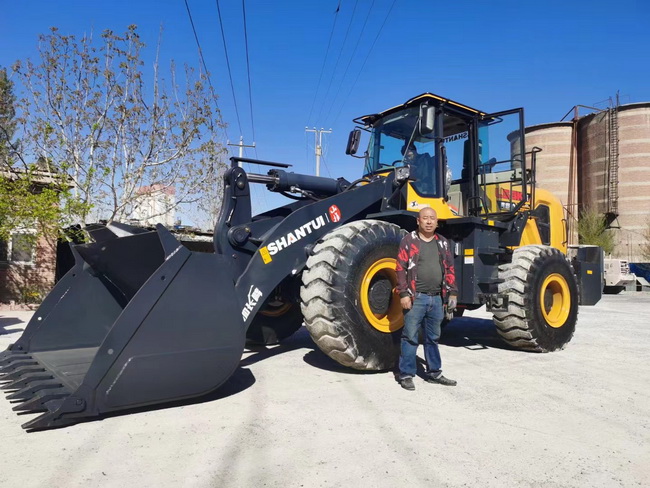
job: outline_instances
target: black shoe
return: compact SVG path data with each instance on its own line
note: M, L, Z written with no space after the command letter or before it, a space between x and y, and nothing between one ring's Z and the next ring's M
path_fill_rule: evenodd
M399 382L402 388L411 391L415 390L415 386L412 378L410 377L405 377L407 378L400 379Z
M446 386L455 386L457 385L457 381L449 379L448 379L441 374L436 377L429 375L426 376L425 381L431 383L435 383L440 384Z

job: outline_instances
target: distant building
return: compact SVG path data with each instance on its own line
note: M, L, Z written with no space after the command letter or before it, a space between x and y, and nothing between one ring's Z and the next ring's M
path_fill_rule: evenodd
M7 240L0 239L0 304L15 303L39 303L47 294L55 281L56 237L37 236L37 231L34 225L27 224L22 227L14 229ZM33 191L38 192L54 182L53 174L45 169L39 169L32 174L34 184ZM13 179L22 177L23 172L14 170L0 170L0 178Z
M152 226L160 223L169 228L173 227L176 220L175 211L176 205L175 192L175 188L159 184L138 188L138 196L132 212L128 220L142 226Z

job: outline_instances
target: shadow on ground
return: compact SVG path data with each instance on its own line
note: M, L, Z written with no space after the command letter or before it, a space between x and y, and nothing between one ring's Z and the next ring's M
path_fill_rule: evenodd
M239 393L253 386L256 380L249 367L259 362L284 353L299 350L306 350L303 359L308 365L327 371L345 374L362 374L377 373L356 370L342 366L319 350L311 339L307 330L303 327L281 344L272 346L259 346L246 349L239 366L227 381L215 391L200 397L189 399L172 401L160 404L119 411L94 418L83 419L78 423L83 423L142 412L199 404L222 399ZM439 344L451 347L461 347L471 350L482 350L494 348L514 350L500 339L491 320L475 318L455 318L444 330ZM21 323L18 319L0 317L0 328ZM418 358L418 376L424 377L424 359Z
M468 318L455 318L446 326L440 340L440 344L452 347L462 347L471 350L481 350L491 348L509 350L516 350L501 339L497 332L494 324L492 320L467 317Z
M0 316L0 335L14 333L21 332L25 329L18 329L6 330L6 327L14 326L20 324L24 324L24 321L15 317L5 316Z
M347 374L359 374L364 372L345 367L336 362L321 351L312 340L306 328L302 327L290 337L280 344L267 347L263 346L247 347L248 357L244 352L245 358L239 363L243 366L249 366L258 362L274 356L296 350L307 349L303 359L307 364L324 370Z
M365 374L373 372L360 371L345 367L341 365L322 352L312 341L307 329L303 327L279 345L269 346L261 346L248 349L248 353L242 360L241 365L245 367L274 356L296 350L305 349L304 361L311 366L328 371L346 374ZM490 348L509 350L516 350L503 341L497 333L492 320L468 317L466 318L456 318L446 326L440 340L440 344L451 347L461 347L471 350L482 350Z
M254 376L250 370L240 367L238 367L229 379L220 387L216 390L203 396L190 399L178 400L159 404L140 407L104 414L98 417L92 417L79 419L78 424L96 421L145 412L198 404L219 400L239 393L251 387L256 381ZM17 412L17 416L30 415L34 413L26 412ZM65 425L51 430L69 427L71 425Z

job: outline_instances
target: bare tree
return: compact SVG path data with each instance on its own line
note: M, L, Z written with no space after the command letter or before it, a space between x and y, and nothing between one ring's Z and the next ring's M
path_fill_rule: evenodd
M97 40L90 35L79 38L63 35L54 27L49 34L40 37L38 62L18 62L13 66L25 94L17 101L17 126L21 135L23 158L40 158L51 172L65 175L73 185L68 210L71 216L84 223L94 219L127 220L149 198L159 202L153 216L167 214L183 206L212 208L213 202L205 202L205 195L212 195L224 166L222 161L226 151L217 136L223 126L214 95L209 89L205 75L186 66L179 77L173 61L169 69L169 79L164 78L159 62L160 38L151 73L144 73L142 56L145 45L132 24L122 36L107 30ZM174 197L160 199L160 194Z

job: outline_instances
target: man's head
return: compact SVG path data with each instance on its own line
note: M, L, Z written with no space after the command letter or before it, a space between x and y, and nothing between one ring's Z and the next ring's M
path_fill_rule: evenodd
M429 207L425 207L420 210L417 219L418 229L420 233L426 236L432 235L435 231L437 227L438 223L437 214L434 209Z
M415 159L417 155L417 150L414 143L413 142L409 143L411 144L405 143L401 149L401 152L404 157L405 160L408 161Z

